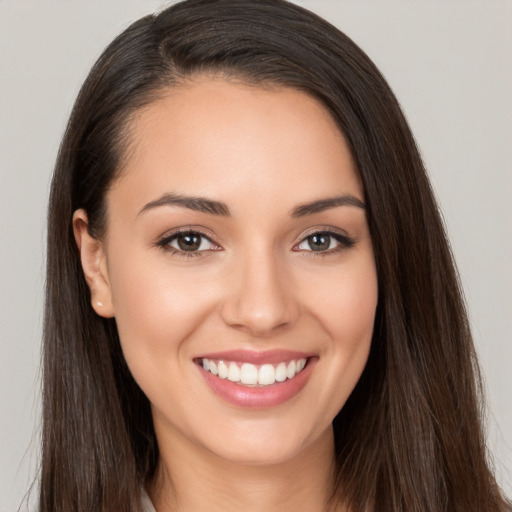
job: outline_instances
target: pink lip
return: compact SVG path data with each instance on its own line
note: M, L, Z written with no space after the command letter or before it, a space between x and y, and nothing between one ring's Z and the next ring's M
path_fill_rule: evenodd
M292 351L279 349L267 351L253 351L243 350L234 350L211 353L202 355L194 359L199 360L204 358L208 359L238 362L243 363L250 363L255 365L266 364L273 364L283 362L287 362L293 360L306 359L312 356L312 353L308 353L296 351Z
M270 408L284 403L290 400L299 394L306 384L318 359L317 357L310 357L304 369L294 377L283 382L277 382L272 385L261 387L249 387L234 383L226 379L222 379L205 370L198 363L197 367L201 374L212 391L221 398L229 403L239 407L250 408ZM229 352L230 355L229 360L242 362L250 362L255 365L254 359L249 360L246 358L234 357L233 352ZM203 356L210 359L221 359L228 360L228 357L221 357L221 353L207 355ZM278 358L275 362L287 360ZM269 359L264 359L265 362L269 362Z

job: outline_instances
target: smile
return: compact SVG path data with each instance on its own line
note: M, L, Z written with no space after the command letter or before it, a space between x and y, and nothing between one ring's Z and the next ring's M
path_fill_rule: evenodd
M217 377L245 386L253 387L268 386L285 381L288 379L292 379L303 370L307 362L306 358L288 361L284 361L272 364L268 363L259 365L245 362L245 363L202 358L200 361L204 370Z
M299 395L311 376L319 359L316 354L286 350L272 350L260 352L243 350L233 350L212 354L203 354L193 360L206 384L214 394L224 401L241 408L250 408L263 409L280 405L290 401Z

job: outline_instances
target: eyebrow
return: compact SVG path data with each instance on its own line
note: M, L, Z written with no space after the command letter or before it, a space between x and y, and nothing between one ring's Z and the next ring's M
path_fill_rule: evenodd
M140 210L139 215L149 210L163 206L179 206L196 211L221 216L231 216L228 206L225 203L201 197L186 196L173 193L166 193L158 199L148 203ZM322 212L332 208L344 206L351 206L366 209L365 204L353 195L342 195L301 204L292 210L291 215L294 219Z
M345 195L337 196L301 204L292 210L291 216L294 218L298 218L309 215L319 213L332 208L344 206L351 206L360 208L364 210L366 209L365 204L358 198L352 195L347 194Z
M224 203L200 197L193 197L170 193L163 194L163 196L156 200L148 203L142 208L139 214L154 208L167 205L171 205L179 206L193 210L220 216L231 216L228 206Z

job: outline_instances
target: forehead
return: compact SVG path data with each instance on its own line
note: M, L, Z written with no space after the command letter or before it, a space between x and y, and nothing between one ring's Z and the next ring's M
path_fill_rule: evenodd
M112 188L113 193L120 189L132 205L141 205L164 193L195 194L230 202L245 195L243 200L252 199L270 202L274 201L295 203L334 195L338 193L350 193L363 200L362 188L349 150L343 135L323 104L304 93L290 88L263 88L220 80L207 79L194 81L168 91L163 97L141 110L130 122L127 152L121 176Z

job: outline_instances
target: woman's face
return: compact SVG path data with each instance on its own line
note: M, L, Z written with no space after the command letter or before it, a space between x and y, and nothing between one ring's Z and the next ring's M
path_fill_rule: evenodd
M346 142L323 105L305 94L288 88L267 90L237 83L203 79L170 91L167 96L141 111L131 126L129 155L121 176L107 193L108 226L98 257L105 285L92 294L96 310L104 316L115 316L126 361L137 382L151 402L158 442L212 453L229 460L248 463L277 462L289 459L331 436L331 423L353 389L364 368L370 348L377 298L377 278L370 236L365 213L363 191Z

